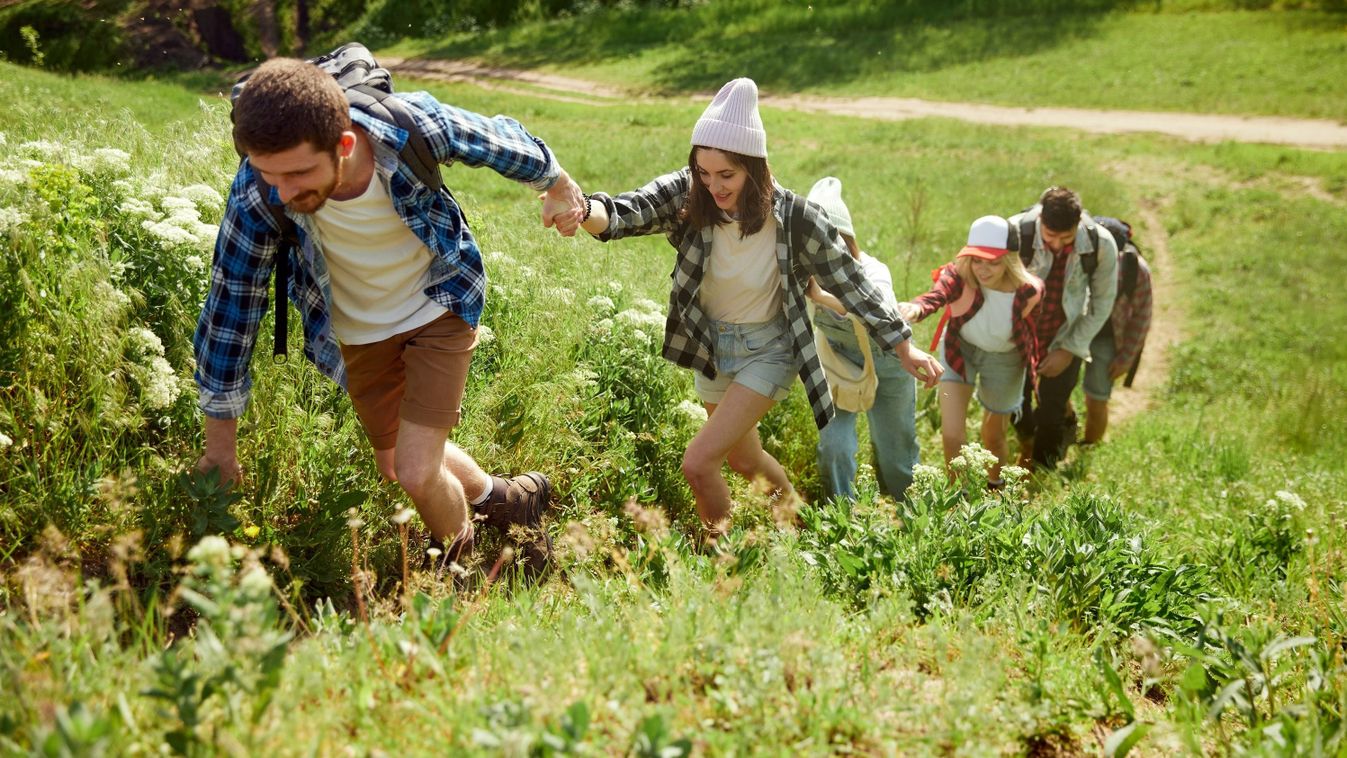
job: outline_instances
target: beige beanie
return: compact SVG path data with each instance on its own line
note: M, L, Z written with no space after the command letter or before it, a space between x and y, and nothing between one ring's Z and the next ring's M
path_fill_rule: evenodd
M714 148L743 155L767 158L766 135L757 107L758 94L756 84L750 78L739 78L729 82L722 87L694 126L691 145Z
M839 232L855 238L855 234L849 209L843 201L841 195L842 182L838 178L829 176L821 179L816 182L808 193L807 199L823 208L827 213L829 219Z

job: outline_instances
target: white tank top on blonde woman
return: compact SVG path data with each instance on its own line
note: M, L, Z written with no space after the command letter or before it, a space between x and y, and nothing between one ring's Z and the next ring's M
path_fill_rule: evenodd
M1016 350L1012 337L1013 326L1012 313L1015 293L997 291L983 287L981 291L984 299L983 304L976 314L963 325L960 331L961 340L987 352L1003 353Z
M369 344L430 323L448 310L430 299L424 292L432 259L430 251L406 225L396 211L381 180L375 175L364 193L358 197L342 201L330 200L314 214L324 258L330 273L332 297L332 328L343 344Z
M733 222L716 225L699 292L701 306L712 320L736 323L760 323L774 320L782 310L782 296L779 270L776 255L776 222L769 216L760 231L741 239L739 223Z

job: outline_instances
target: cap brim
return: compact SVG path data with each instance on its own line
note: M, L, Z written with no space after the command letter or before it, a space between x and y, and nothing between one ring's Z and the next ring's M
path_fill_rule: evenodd
M1004 248L1000 248L977 246L964 246L956 257L972 257L987 260L996 260L1007 254L1008 250Z

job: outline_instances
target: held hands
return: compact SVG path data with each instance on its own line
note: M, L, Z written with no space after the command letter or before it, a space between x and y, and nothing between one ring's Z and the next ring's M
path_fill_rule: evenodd
M557 181L545 192L539 195L541 202L541 220L545 228L555 227L560 234L567 237L573 236L578 229L584 212L584 198L579 186L563 171Z
M910 324L916 321L921 315L921 308L914 303L910 302L900 302L898 305L898 311L903 320Z

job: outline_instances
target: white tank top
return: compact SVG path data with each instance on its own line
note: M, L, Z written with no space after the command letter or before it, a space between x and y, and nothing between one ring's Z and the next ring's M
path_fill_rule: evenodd
M323 255L330 273L332 296L332 328L343 344L370 344L429 323L447 311L424 294L432 253L406 225L396 211L380 177L374 176L363 194L355 198L339 201L330 199L314 214Z
M775 249L777 224L770 216L758 232L740 240L739 223L718 224L714 227L712 243L704 269L704 274L699 291L701 305L711 319L734 323L759 323L773 320L782 310L782 291Z
M960 339L984 351L998 353L1009 352L1016 349L1012 337L1013 328L1012 315L1015 293L998 291L982 287L981 291L984 301L977 313L963 325L960 331Z

